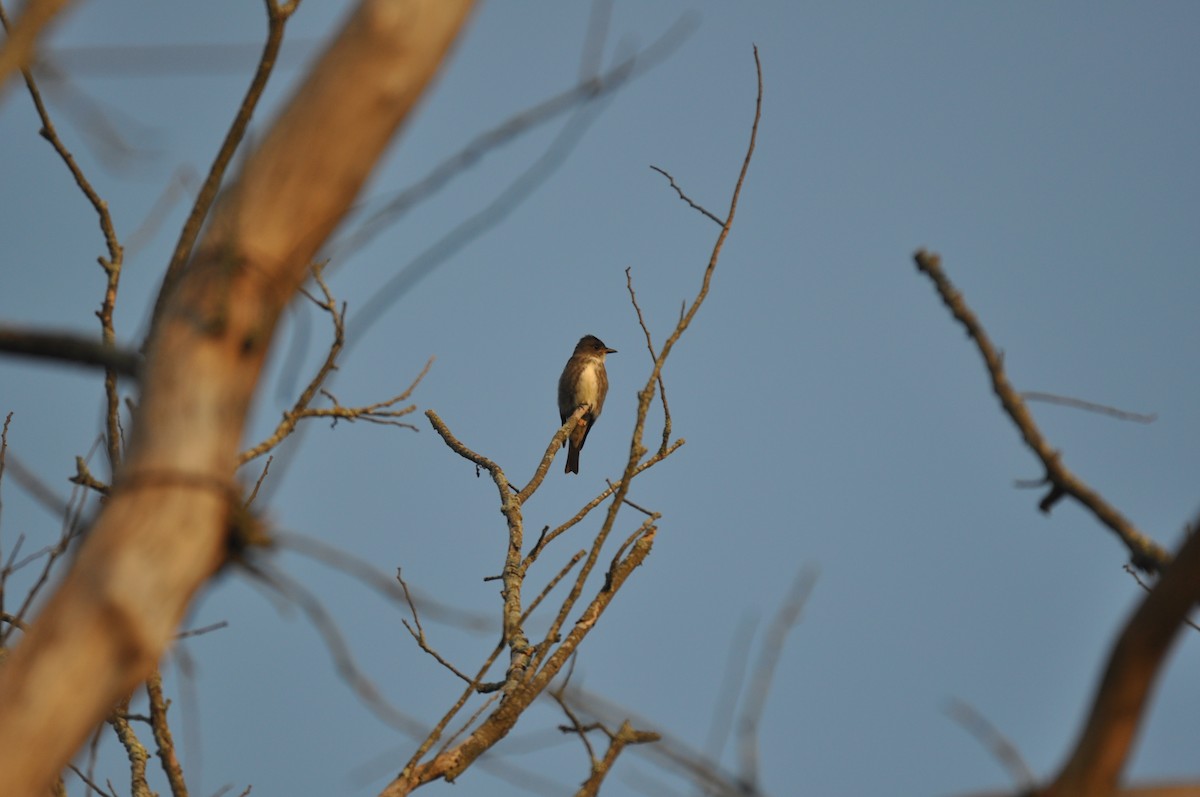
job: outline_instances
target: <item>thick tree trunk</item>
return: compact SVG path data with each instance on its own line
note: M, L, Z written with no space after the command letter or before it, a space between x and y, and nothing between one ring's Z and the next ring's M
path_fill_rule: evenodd
M392 137L434 75L469 12L471 0L363 0L315 66L214 211L212 222L173 292L148 348L143 387L126 458L110 496L61 585L0 670L0 793L8 797L43 794L95 725L145 678L162 655L194 594L225 562L228 534L241 496L233 474L245 418L279 314L304 279L312 258L354 199Z

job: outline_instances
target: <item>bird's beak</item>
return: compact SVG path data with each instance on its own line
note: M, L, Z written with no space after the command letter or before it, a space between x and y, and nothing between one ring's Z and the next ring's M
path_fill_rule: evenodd
M606 348L605 350L606 354L617 353L618 353L616 349Z

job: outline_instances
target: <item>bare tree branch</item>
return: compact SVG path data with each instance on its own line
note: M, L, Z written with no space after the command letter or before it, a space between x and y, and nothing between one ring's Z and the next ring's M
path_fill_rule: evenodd
M1020 395L1013 387L1006 376L1001 355L997 352L979 321L944 273L938 255L919 250L914 256L917 268L932 281L947 308L963 326L979 350L991 379L993 390L1026 444L1042 463L1050 489L1038 506L1046 513L1063 497L1069 495L1089 510L1104 525L1114 532L1130 551L1134 564L1140 568L1152 572L1160 570L1170 558L1167 552L1140 531L1114 507L1082 481L1063 464L1058 451L1054 450L1045 439Z

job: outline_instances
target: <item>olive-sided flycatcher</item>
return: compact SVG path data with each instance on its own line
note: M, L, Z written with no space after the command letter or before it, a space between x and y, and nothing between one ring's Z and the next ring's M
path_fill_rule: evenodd
M608 382L604 363L607 354L616 353L615 349L607 348L603 342L593 335L585 335L577 344L560 377L558 388L558 405L562 424L582 405L586 404L590 407L574 428L564 445L568 445L568 454L564 473L579 473L579 454L592 427L600 415L608 388Z

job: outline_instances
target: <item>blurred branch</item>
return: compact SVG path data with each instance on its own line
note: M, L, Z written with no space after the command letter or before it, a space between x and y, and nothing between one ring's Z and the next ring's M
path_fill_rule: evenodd
M27 69L34 56L37 39L54 18L68 5L67 0L27 0L15 22L10 26L6 15L2 18L3 26L8 34L0 50L0 102L2 102L8 78L13 72Z
M664 61L677 49L696 27L695 19L686 15L648 47L625 58L604 72L584 77L574 86L516 113L498 125L477 135L460 150L436 165L422 178L396 195L332 245L331 250L340 263L367 244L384 230L393 225L409 210L437 192L457 176L506 143L544 124L566 112L610 95Z
M46 558L41 570L28 590L16 614L9 621L9 626L0 632L0 647L4 647L10 638L14 628L28 631L24 621L40 591L49 583L51 574L57 562L69 549L72 543L83 534L84 526L82 519L88 496L87 490L77 487L72 489L69 498L58 513L62 523L58 541L20 560L15 560L23 538L18 538L18 543L10 554L9 559L0 573L0 592L4 591L8 578L14 573L43 556ZM13 468L14 475L22 474L32 477L15 459L8 465ZM88 458L95 452L97 446L93 446Z
M917 268L931 280L947 308L965 329L978 348L991 379L993 389L1026 444L1040 460L1045 470L1045 480L1051 487L1038 506L1044 512L1048 512L1062 498L1069 495L1089 510L1104 525L1114 532L1129 549L1134 565L1149 572L1160 571L1169 560L1167 552L1140 531L1114 507L1070 471L1062 462L1059 452L1051 448L1036 424L1024 401L1008 380L1004 370L1002 357L995 349L982 326L961 295L952 285L942 269L939 256L920 249L914 256Z
M476 632L491 631L495 628L494 622L482 613L472 612L442 603L413 588L402 588L394 577L380 570L373 564L316 538L297 533L275 530L274 539L280 548L300 554L348 575L387 599L401 606L405 605L410 601L415 602L420 611L437 622Z
M339 675L363 705L388 726L417 737L424 732L425 724L394 706L358 665L334 618L314 594L299 582L276 570L269 571L256 565L245 564L247 572L275 590L292 604L298 606L321 637Z
M523 200L548 179L568 157L597 116L590 104L609 98L616 89L662 60L681 44L694 25L693 17L685 16L646 49L623 61L599 78L589 81L515 116L500 126L476 138L458 156L453 156L350 234L349 243L336 245L332 251L339 262L395 221L405 209L435 190L486 152L531 127L568 110L575 111L542 154L484 207L466 219L412 259L377 289L350 321L354 341L405 293L452 255L506 218L523 204Z
M112 344L96 340L90 337L67 332L51 332L19 329L5 325L0 325L0 352L32 358L99 367L132 377L137 377L143 358L135 351L119 348Z
M1191 532L1176 555L1126 624L1110 655L1106 669L1081 735L1069 759L1052 783L1041 793L1042 797L1109 794L1116 790L1157 676L1161 672L1171 645L1178 634L1188 613L1200 598L1200 536L1194 523Z
M756 668L751 678L738 723L738 746L740 757L740 781L752 790L759 790L758 753L759 740L758 729L765 710L775 671L788 635L795 626L816 582L817 572L814 567L805 567L797 574L790 591L767 630Z
M720 761L734 723L734 718L749 662L747 651L751 650L758 623L757 617L748 614L740 623L727 649L725 669L721 681L721 693L713 708L713 718L703 749L706 756L713 761Z
M1036 787L1037 782L1036 777L1022 757L1018 749L990 722L972 706L964 701L954 698L947 708L947 714L959 724L988 750L1007 771L1021 793L1028 793Z

